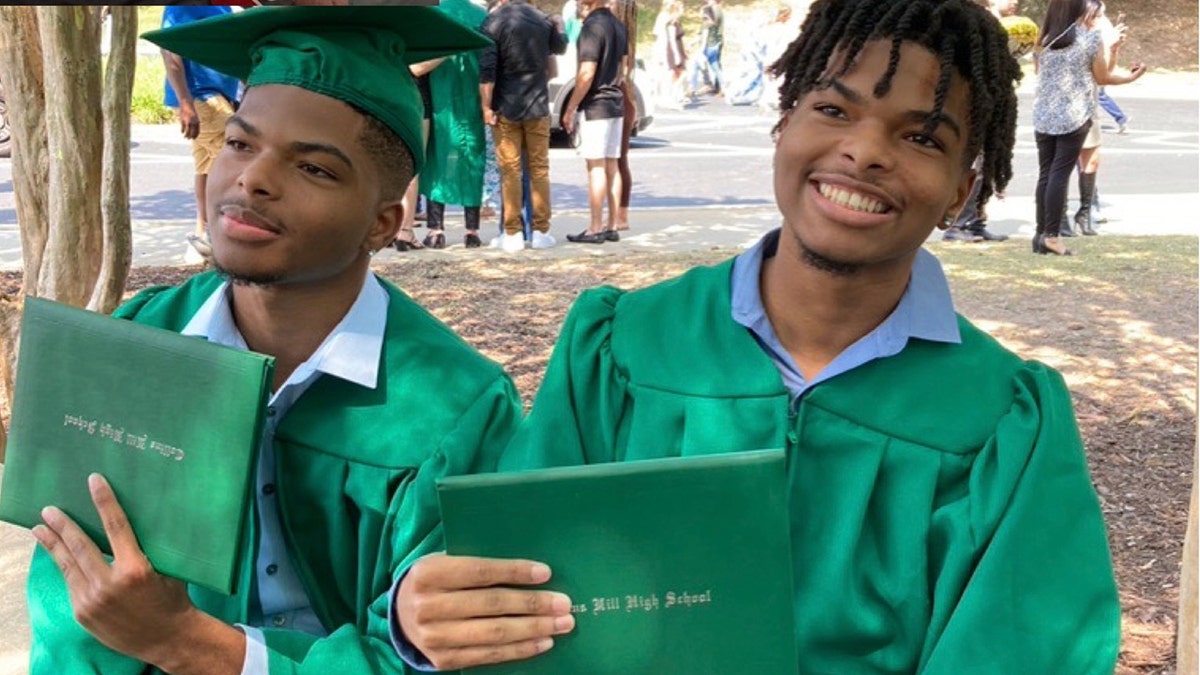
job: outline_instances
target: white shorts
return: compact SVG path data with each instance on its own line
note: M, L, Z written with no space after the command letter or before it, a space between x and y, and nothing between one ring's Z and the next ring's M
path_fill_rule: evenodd
M1082 147L1084 149L1092 149L1100 146L1102 141L1101 132L1101 127L1098 117L1093 116L1090 127Z
M618 159L620 155L621 137L623 118L619 117L594 120L582 119L579 123L580 144L578 148L579 154L585 159L591 160L608 159Z

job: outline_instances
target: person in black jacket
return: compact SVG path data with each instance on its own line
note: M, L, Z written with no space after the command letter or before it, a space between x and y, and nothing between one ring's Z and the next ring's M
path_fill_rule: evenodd
M493 129L500 173L505 233L500 236L499 247L508 252L521 251L525 246L521 217L521 156L525 155L532 186L533 230L530 245L534 248L551 248L556 242L550 234L550 195L549 162L550 114L547 75L550 55L565 53L567 42L561 24L522 0L502 0L499 7L483 23L481 30L495 41L495 46L485 49L480 58L480 92L484 122Z

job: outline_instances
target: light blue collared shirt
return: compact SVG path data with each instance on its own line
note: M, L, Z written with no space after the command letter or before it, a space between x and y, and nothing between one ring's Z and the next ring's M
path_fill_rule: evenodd
M775 229L734 260L731 281L732 319L748 328L779 370L785 385L796 401L816 384L850 371L871 361L899 354L911 338L956 344L961 342L955 310L947 281L938 260L924 249L919 250L914 261L909 283L898 304L889 316L873 330L848 347L810 381L806 381L791 355L781 343L772 326L764 308L761 295L760 276L763 260L775 255L781 230Z
M275 496L275 455L273 441L277 426L297 400L320 375L326 374L372 389L376 388L389 299L386 291L374 275L368 272L357 298L345 316L307 360L297 368L269 399L256 472L255 503L259 527L258 547L255 563L259 613L251 621L276 628L297 630L319 636L328 634L316 615L287 551ZM181 332L185 335L203 337L212 342L243 350L248 347L233 318L231 284L227 281L211 295ZM268 658L261 630L243 625L248 640L242 675L268 675Z

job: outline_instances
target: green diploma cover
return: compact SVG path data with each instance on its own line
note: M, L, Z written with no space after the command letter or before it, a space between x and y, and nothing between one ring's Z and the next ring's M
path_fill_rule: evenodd
M554 574L546 588L566 593L572 598L576 629L557 639L554 649L530 660L481 668L473 672L497 674L656 675L707 673L765 673L783 675L797 672L784 454L774 450L545 469L511 473L448 477L438 483L448 554L529 559L548 563Z
M264 408L271 381L274 359L32 297L25 303L13 412L0 503L0 519L28 528L41 523L40 509L54 504L75 520L107 554L111 552L87 487L88 474L102 473L112 486L148 559L160 573L228 594L234 591Z

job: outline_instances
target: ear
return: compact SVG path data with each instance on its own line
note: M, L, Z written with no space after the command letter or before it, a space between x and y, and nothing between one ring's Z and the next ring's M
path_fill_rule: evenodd
M963 173L959 183L956 187L956 194L955 199L948 208L944 219L938 224L938 228L943 230L947 229L964 207L971 193L974 181L979 178L978 174L973 168Z
M393 201L385 201L378 206L375 220L367 234L366 244L371 252L375 252L390 245L395 238L403 220L404 208L402 201L398 199Z

